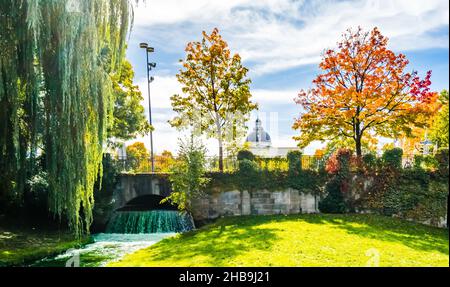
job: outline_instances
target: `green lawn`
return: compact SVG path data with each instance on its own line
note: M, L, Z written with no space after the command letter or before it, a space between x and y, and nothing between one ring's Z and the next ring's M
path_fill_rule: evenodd
M434 228L397 219L372 215L298 215L296 216L254 216L219 219L215 224L206 226L195 231L164 240L148 248L126 256L121 261L112 263L109 266L196 266L248 266L252 267L263 266L367 266L369 259L375 257L368 257L365 253L379 254L379 266L449 266L449 243L448 230Z
M57 255L71 248L77 247L90 241L89 237L80 241L74 239L73 233L61 231L42 230L27 228L0 227L0 267L9 266L24 266L29 264L36 260Z

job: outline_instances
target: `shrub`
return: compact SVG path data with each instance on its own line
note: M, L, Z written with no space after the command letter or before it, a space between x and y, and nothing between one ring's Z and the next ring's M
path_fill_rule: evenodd
M340 149L328 159L326 166L327 172L332 175L332 179L326 183L325 190L327 194L326 199L323 199L319 205L319 209L323 212L330 213L342 213L347 211L347 205L343 194L349 192L350 182L350 172L352 163L354 162L352 156L352 151L348 149Z
M237 160L239 161L246 160L253 161L255 160L255 156L251 151L247 150L240 150L237 155Z
M352 159L352 151L348 149L340 149L330 157L327 162L326 167L326 171L331 174L343 174L348 175L350 171L350 167Z
M256 162L249 160L245 159L240 161L239 162L239 168L238 172L242 175L247 174L252 174L260 170Z
M206 158L205 160L206 149L200 141L194 141L193 137L190 139L180 140L179 145L179 156L180 160L175 163L171 170L172 172L169 177L173 192L166 198L161 203L168 202L177 206L180 211L191 211L191 205L192 199L201 195L209 180L206 176Z
M443 176L448 176L449 170L449 149L447 148L439 148L437 152L435 156L435 157L437 164L438 172Z
M325 188L327 195L324 199L319 202L319 210L324 213L345 213L347 209L346 206L343 195L341 191L341 187L340 180L336 177L327 183Z
M377 166L377 159L376 155L372 153L367 153L369 154L365 154L362 158L362 161L366 170L371 171L375 170Z
M290 175L299 175L302 170L302 153L299 151L291 151L287 154L288 166L288 170Z
M432 170L436 170L438 167L438 163L434 155L428 155L423 157L423 167L426 169Z
M422 169L433 170L437 168L438 167L438 163L435 157L430 155L415 155L414 158L414 168L417 169Z
M422 167L423 155L414 155L413 168L416 169L421 169Z
M402 168L402 164L403 150L400 148L392 148L394 149L389 149L384 152L382 156L382 162L384 166L399 170Z

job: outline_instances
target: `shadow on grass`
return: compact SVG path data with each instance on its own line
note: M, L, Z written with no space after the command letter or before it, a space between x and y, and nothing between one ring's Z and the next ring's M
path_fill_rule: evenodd
M48 231L32 230L22 229L24 230L5 230L0 227L0 267L5 266L27 266L33 262L42 258L51 256L55 256L67 250L90 242L90 238L85 238L79 241L74 238L73 234L66 232L55 231L53 232Z
M339 215L315 214L313 215L268 216L248 216L224 218L211 225L207 225L195 231L183 234L177 237L166 239L142 251L139 251L124 261L128 266L144 265L148 262L153 266L165 266L166 262L178 264L197 264L194 266L233 266L242 264L234 260L239 256L252 253L256 251L278 252L276 246L278 241L284 241L289 240L284 232L298 232L301 238L303 232L308 232L305 224L312 224L323 228L324 236L335 236L333 229L342 230L349 234L366 239L373 239L393 243L398 243L418 251L438 252L448 256L449 252L448 239L448 230L440 229L388 217L373 215ZM319 237L316 242L310 242L321 248ZM285 225L281 223L296 223L300 225ZM313 228L316 233L322 229Z
M176 262L196 256L200 256L204 263L219 267L222 266L229 266L230 260L243 253L255 250L270 250L273 244L277 239L277 229L263 228L258 228L258 225L266 223L268 220L263 218L248 220L244 218L240 220L235 218L223 219L213 225L205 226L195 231L183 234L179 237L166 239L160 244L158 243L151 247L152 253L151 259L155 262L160 261L162 262L168 258Z
M436 251L448 255L449 253L449 238L448 229L444 229L427 226L416 223L394 218L376 215L340 215L322 214L324 215L304 216L299 216L298 219L312 224L326 224L331 225L336 228L345 230L347 233L356 235L361 237L391 242L400 243L411 248L422 251Z

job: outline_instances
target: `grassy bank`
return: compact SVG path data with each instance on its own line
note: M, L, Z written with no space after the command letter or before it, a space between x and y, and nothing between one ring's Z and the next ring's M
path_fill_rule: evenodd
M365 266L379 262L379 266L449 266L449 244L448 229L439 229L397 219L372 215L300 215L296 216L251 216L220 219L214 224L202 227L198 230L164 240L148 248L126 256L121 261L112 263L109 266L250 266L254 267L261 266Z
M89 242L89 238L86 238L80 241L74 239L73 234L63 231L41 230L29 228L5 227L0 226L0 267L9 266L22 266L27 265L35 261L43 258L57 255L69 249L85 244Z

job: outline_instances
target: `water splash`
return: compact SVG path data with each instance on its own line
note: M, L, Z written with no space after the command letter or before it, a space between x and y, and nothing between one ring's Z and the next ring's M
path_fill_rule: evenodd
M180 212L173 210L152 210L150 211L118 211L114 213L106 229L106 233L98 234L92 236L94 243L85 246L79 249L70 250L56 257L41 260L31 265L38 267L64 267L68 261L77 256L81 267L90 267L105 266L107 263L118 260L125 255L150 246L163 239L184 232L194 229L194 223L192 218L189 214Z
M189 231L194 229L194 223L192 218L189 214L176 211L166 210L152 210L150 211L122 211L114 213L106 228L106 233L138 234L157 233L176 233Z
M79 259L80 267L101 267L106 265L111 262L118 260L127 254L133 253L141 249L146 248L166 238L177 235L174 233L157 233L155 234L97 234L92 236L94 243L89 244L79 249L72 249L62 254L52 258L47 258L36 262L29 266L36 267L64 267L68 261L76 255Z

